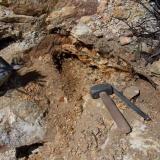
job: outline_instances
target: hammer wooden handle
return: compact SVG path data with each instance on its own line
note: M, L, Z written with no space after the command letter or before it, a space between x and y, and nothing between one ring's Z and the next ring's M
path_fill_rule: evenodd
M109 96L106 92L103 92L99 93L99 95L103 101L110 114L115 122L118 128L124 133L126 133L126 134L131 132L131 128L130 126L122 114L117 107L114 102Z

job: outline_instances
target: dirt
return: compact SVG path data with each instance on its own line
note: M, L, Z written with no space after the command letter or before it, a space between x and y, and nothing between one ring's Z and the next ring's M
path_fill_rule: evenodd
M160 98L159 77L152 74L150 71L149 65L145 66L145 60L140 55L142 44L143 52L147 52L146 57L152 54L151 52L159 42L156 38L159 32L154 19L153 23L149 20L154 17L142 6L134 1L87 0L80 1L74 0L52 1L36 0L32 1L28 0L10 2L2 0L2 4L7 7L3 13L10 13L9 10L15 12L14 16L27 15L26 18L32 18L36 21L32 24L28 19L29 23L11 24L16 28L14 30L22 33L23 38L18 41L14 39L4 41L0 54L3 58L9 61L15 56L20 55L25 62L25 66L17 72L20 74L20 84L8 90L2 99L6 96L11 96L36 103L38 109L42 114L43 123L38 124L47 130L43 142L33 142L34 144L27 144L27 151L22 151L18 148L9 151L10 156L14 158L18 151L21 156L16 159L41 160L141 160L159 160L160 154L160 145L159 120L160 106L159 108ZM118 90L123 91L129 87L134 86L141 92L131 100L135 104L150 116L152 120L148 122L145 121L125 105L119 98L114 95L111 96L129 123L132 129L131 133L126 135L120 132L100 98L95 100L90 95L90 86L105 82L115 85ZM145 30L149 32L154 32L152 39L142 36L146 35ZM153 9L145 0L148 9ZM7 157L7 151L1 157ZM21 149L26 148L22 143ZM153 80L157 85L153 85ZM25 113L30 115L29 111Z
M153 88L149 83L142 80L135 81L134 79L131 80L130 74L112 68L105 70L102 66L102 69L87 64L86 61L88 62L88 57L82 57L77 53L69 52L73 50L72 38L55 34L48 36L36 47L25 53L23 58L26 60L26 66L21 70L21 74L35 71L42 76L34 82L28 83L25 87L19 88L28 94L21 94L22 98L37 102L41 108L47 112L45 116L47 127L47 132L44 141L44 146L38 148L38 153L30 155L29 160L44 159L67 159L71 160L78 159L112 159L125 159L124 157L134 159L140 157L143 151L153 157L153 155L158 158L159 149L159 145L154 142L159 138L158 128L158 115L160 111L158 106L159 102L159 96L160 92L153 89ZM119 133L109 114L107 112L105 108L100 100L97 102L92 100L89 94L89 90L92 85L106 81L112 83L112 82L121 89L125 88L128 85L135 84L140 90L140 95L135 103L152 116L152 122L146 123L141 120L142 119L128 109L116 97L115 100L122 111L133 128L133 134L127 136ZM144 147L145 144L144 139L141 139L141 135L143 131L139 130L143 125L147 127L146 136L150 140L148 148ZM141 148L134 146L135 136L139 136L139 141L142 151L136 152ZM91 53L94 51L83 46L77 48L81 50L86 50ZM90 54L89 61L92 65L94 58L94 54ZM137 153L133 157L130 155ZM66 52L66 45L68 49ZM65 45L65 51L63 48ZM66 56L67 54L71 56Z

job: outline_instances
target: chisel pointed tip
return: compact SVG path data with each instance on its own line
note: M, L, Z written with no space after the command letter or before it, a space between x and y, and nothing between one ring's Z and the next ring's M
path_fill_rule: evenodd
M151 119L148 115L143 119L146 121L150 121Z

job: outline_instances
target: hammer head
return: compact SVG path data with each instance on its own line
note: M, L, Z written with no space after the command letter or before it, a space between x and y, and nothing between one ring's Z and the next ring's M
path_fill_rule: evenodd
M99 93L101 92L105 92L109 95L112 95L113 93L113 88L110 84L104 83L105 84L100 84L92 86L90 90L90 93L93 99L98 99L99 97Z

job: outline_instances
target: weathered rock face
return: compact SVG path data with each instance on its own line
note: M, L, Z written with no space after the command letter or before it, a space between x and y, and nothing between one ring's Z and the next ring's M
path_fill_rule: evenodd
M57 2L57 0L49 1L51 0L33 0L35 1L29 0L24 0L20 1L16 0L1 0L0 4L8 7L12 8L14 13L16 14L32 16L39 16L49 11L50 8L51 10L53 6L54 7Z
M44 136L46 131L45 124L43 124L43 112L35 102L33 102L19 98L13 93L10 98L8 97L0 97L0 148L1 152L0 155L0 159L9 160L9 159L13 160L16 159L15 154L15 149L6 151L8 147L14 148L17 147L31 144L43 141ZM46 6L39 4L41 6L40 10L36 10L32 8L33 6L31 1L27 1L24 3L21 1L0 1L0 17L0 39L1 43L0 47L1 51L0 55L4 57L8 60L12 59L13 55L28 49L37 44L42 37L43 32L45 15L40 16ZM34 17L30 15L36 15L41 17ZM34 6L34 7L38 5L38 0Z
M0 38L2 38L11 37L16 35L20 33L19 32L13 29L13 25L9 23L7 24L5 23L5 19L7 16L10 17L13 15L13 12L7 8L2 6L0 6L0 20L1 18L0 23Z
M27 49L36 44L35 41L37 41L41 37L42 37L43 32L42 32L44 29L44 20L45 16L42 15L42 16L36 18L32 16L22 15L15 14L12 10L6 7L0 5L0 40L2 40L0 49L1 48L2 50L6 45L7 47L7 43L9 44L17 41L20 40L19 42L22 41L22 44L19 44L17 48L16 46L17 50L17 52ZM18 48L21 48L20 51ZM24 41L21 40L23 39ZM5 40L6 38L7 40ZM6 41L8 40L8 42ZM34 44L33 43L34 40Z
M0 145L3 146L13 147L17 147L34 143L42 141L45 133L45 128L41 126L42 120L41 122L42 117L43 117L41 112L37 105L32 102L28 101L22 101L15 99L14 101L13 98L9 98L5 97L7 98L1 98L0 111Z

